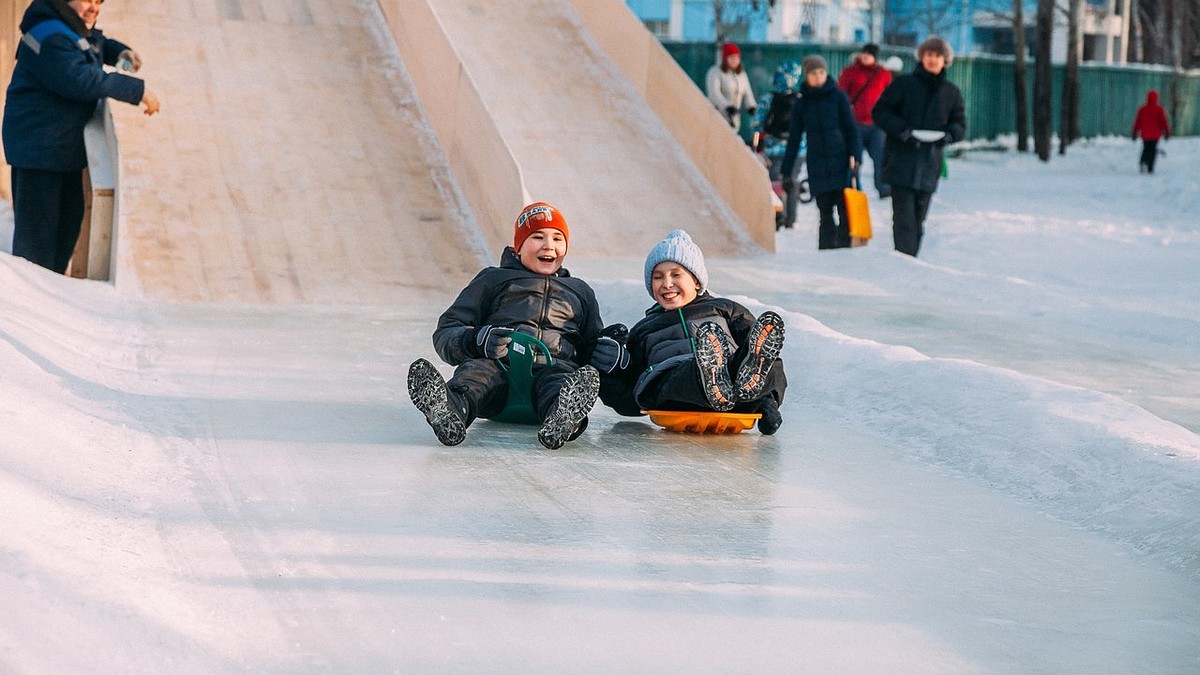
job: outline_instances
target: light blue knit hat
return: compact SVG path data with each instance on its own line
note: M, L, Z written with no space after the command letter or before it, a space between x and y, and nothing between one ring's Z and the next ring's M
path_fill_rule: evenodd
M660 263L667 261L676 262L691 272L700 285L699 293L707 289L708 283L708 276L702 251L693 241L685 230L679 229L671 232L653 247L646 258L644 270L646 289L653 298L653 293L651 280L654 268Z

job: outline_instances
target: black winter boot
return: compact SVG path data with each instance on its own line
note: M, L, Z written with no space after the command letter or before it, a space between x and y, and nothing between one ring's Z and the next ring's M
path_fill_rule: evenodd
M778 357L783 345L785 332L782 318L774 312L768 311L762 314L752 326L748 339L748 351L738 371L734 384L737 398L742 401L753 401L761 394L767 379L767 374Z
M724 332L713 322L705 322L695 331L696 357L702 388L710 406L716 411L727 412L735 406L734 390L730 377L728 359L728 339Z
M560 449L567 441L577 438L587 426L587 416L594 404L599 391L599 373L593 366L586 365L567 376L555 400L546 414L538 433L538 440L549 449Z
M466 429L470 419L469 403L459 393L448 390L443 377L431 363L424 359L418 359L410 365L407 383L410 398L415 406L421 411L440 442L448 446L460 444L465 438Z

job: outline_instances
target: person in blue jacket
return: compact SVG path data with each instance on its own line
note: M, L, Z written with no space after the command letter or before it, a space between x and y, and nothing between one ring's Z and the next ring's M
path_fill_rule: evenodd
M806 157L809 185L820 212L818 248L823 249L851 247L851 240L843 190L850 185L851 172L856 170L863 150L860 132L848 97L828 75L826 62L821 56L811 55L802 60L805 78L792 111L787 147L784 154L781 173L785 181L790 179L803 136L807 138Z
M159 100L146 89L142 79L102 69L123 62L134 72L141 67L141 58L134 50L94 29L102 0L33 0L19 25L23 35L17 49L17 59L7 93L2 126L3 149L11 171L14 218L12 253L58 273L65 273L80 232L84 208L82 173L87 164L83 130L101 98L111 98L144 107L145 114L154 115L159 109Z

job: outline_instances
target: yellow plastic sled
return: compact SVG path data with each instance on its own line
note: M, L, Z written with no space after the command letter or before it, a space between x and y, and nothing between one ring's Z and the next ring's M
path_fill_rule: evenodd
M712 434L735 434L752 428L761 417L761 413L732 413L708 411L665 411L651 410L646 412L652 422L670 431Z

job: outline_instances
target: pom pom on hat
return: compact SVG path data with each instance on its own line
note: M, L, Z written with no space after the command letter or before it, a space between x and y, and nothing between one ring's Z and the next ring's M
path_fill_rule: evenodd
M549 228L561 231L569 246L569 229L566 221L559 210L546 202L535 202L526 206L518 216L514 224L514 250L519 252L522 245L529 235L540 229Z
M700 286L699 293L704 292L708 286L708 276L702 251L693 241L686 231L679 229L671 232L653 247L646 258L644 270L646 289L653 298L652 278L654 268L660 263L669 261L677 263L688 270L696 279Z
M732 55L740 55L740 50L737 44L733 43L725 43L722 48L722 60Z
M828 70L827 64L824 58L818 55L811 55L804 58L802 64L804 72L806 75L810 72L816 70Z

